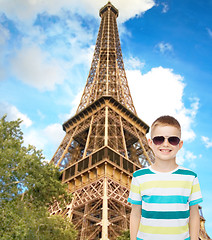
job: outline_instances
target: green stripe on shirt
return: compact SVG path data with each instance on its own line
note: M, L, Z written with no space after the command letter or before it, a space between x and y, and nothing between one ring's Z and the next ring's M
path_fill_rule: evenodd
M133 177L136 177L148 174L155 174L155 173L151 171L151 170L147 168L148 169L143 169L137 170L137 171L133 173Z
M142 210L142 217L146 218L155 219L183 219L188 218L190 214L189 210L187 211L171 211L167 212L159 211L147 211L143 209Z
M177 171L172 173L173 174L178 174L187 175L191 175L197 177L197 174L192 171L184 169L178 169Z
M166 204L185 204L187 203L189 198L188 196L174 195L163 196L157 195L153 195L149 196L146 195L142 196L142 200L147 203Z

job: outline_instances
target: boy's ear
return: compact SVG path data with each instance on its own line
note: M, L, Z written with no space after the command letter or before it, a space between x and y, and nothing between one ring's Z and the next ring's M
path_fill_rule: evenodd
M149 138L148 140L148 144L151 149L152 143L152 139Z
M179 151L181 149L183 145L183 141L181 140L179 144Z

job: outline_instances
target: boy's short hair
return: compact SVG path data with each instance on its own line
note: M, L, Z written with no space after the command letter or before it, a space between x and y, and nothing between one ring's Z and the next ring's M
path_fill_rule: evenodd
M160 125L164 126L168 126L166 125L176 127L180 132L181 134L181 126L179 122L173 117L168 115L163 115L165 116L162 116L158 118L152 123L151 128L151 134L152 132L156 126Z

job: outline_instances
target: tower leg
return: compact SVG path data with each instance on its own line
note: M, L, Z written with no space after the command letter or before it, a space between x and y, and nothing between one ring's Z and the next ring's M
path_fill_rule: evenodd
M108 224L109 226L108 219L108 205L107 188L107 178L104 178L103 189L103 201L102 218L102 236L101 240L109 240L108 237Z

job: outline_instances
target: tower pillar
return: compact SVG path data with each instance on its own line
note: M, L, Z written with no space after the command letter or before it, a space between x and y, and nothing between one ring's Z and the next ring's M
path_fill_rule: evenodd
M103 184L103 194L102 201L103 199L102 215L102 223L101 221L102 227L102 236L101 240L109 240L108 235L108 228L109 224L108 217L108 196L107 179L108 178L104 177Z

